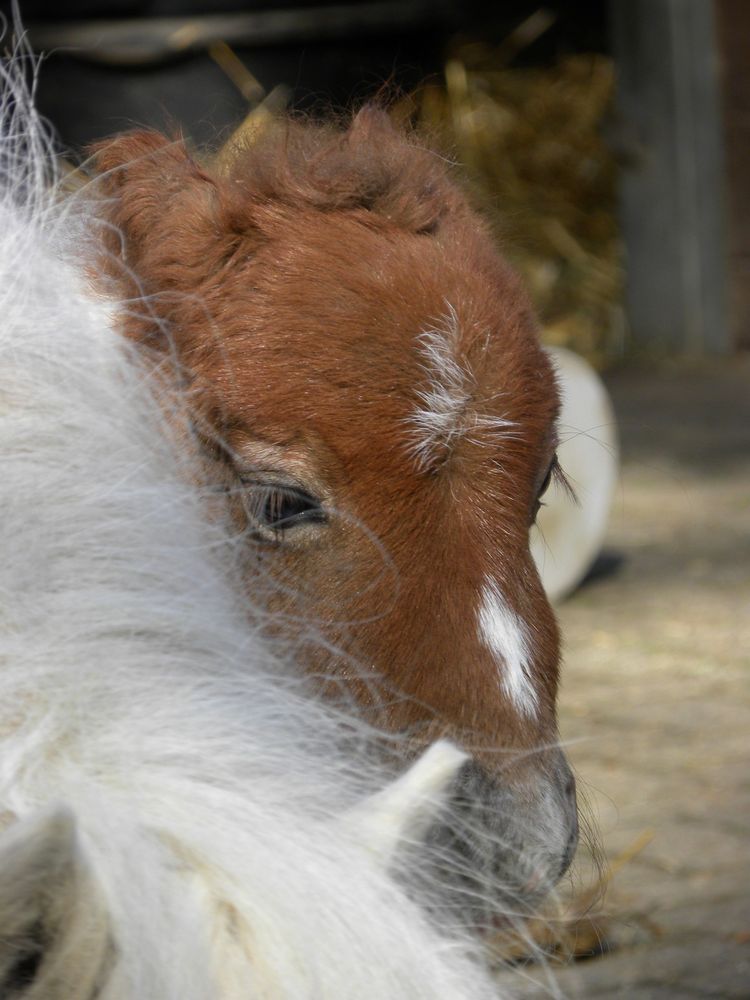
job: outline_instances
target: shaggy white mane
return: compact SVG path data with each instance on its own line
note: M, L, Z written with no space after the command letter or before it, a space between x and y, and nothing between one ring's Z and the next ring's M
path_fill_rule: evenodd
M222 526L209 518L192 463L181 400L165 398L143 360L115 332L116 308L95 298L86 280L87 248L97 236L82 197L57 201L48 193L52 162L16 62L0 70L3 99L0 150L0 888L0 994L31 1000L217 1000L283 998L290 1000L479 1000L496 994L466 938L422 911L396 870L401 844L417 841L423 823L442 807L445 789L463 758L451 745L438 744L394 785L371 762L370 737L362 726L316 699L294 668L265 646L235 585L233 544Z

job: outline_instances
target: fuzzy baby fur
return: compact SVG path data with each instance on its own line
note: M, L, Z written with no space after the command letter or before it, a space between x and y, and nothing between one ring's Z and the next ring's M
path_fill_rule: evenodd
M372 737L358 723L314 697L292 664L265 645L236 585L232 539L220 521L209 517L181 401L116 332L118 311L148 306L98 300L87 281L88 251L100 237L83 196L55 199L49 192L53 164L16 59L2 69L2 135L0 145L0 830L0 995L28 1000L421 1000L481 1000L496 994L468 939L419 907L398 864L400 845L410 841L410 859L424 823L438 810L463 756L449 744L437 744L398 781L390 781L373 762Z

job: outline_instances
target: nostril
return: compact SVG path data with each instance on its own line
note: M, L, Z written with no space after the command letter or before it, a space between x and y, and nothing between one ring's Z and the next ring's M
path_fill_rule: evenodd
M566 797L570 800L574 800L576 796L576 784L575 779L572 774L571 774L566 782L564 789L564 793Z
M571 853L574 853L578 843L579 835L579 824L578 824L577 816L573 818L568 841L568 848Z
M558 877L562 877L570 866L577 849L579 833L577 819L575 819L572 825L562 860Z

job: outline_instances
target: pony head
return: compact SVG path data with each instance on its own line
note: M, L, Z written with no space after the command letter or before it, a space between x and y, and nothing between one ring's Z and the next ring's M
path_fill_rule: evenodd
M364 715L397 735L408 755L445 736L470 755L455 784L453 821L434 838L501 882L509 899L532 901L556 882L571 860L577 837L575 782L557 741L558 629L529 551L529 532L556 464L557 389L526 295L440 156L392 126L383 110L366 106L345 129L290 121L264 132L211 166L194 160L183 143L143 130L100 144L95 151L106 221L102 265L122 301L122 329L140 343L175 353L191 396L196 433L203 444L210 481L223 496L236 530L245 534L244 580L256 603L261 594L273 629L332 696L353 698Z

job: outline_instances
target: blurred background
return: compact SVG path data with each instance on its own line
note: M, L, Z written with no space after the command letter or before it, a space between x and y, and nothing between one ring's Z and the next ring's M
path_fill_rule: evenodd
M422 127L465 168L473 195L530 287L548 345L571 348L598 369L614 405L621 461L606 537L587 579L559 608L567 645L560 723L608 864L599 872L585 847L561 902L538 929L539 938L556 955L578 959L558 973L559 986L572 998L750 997L750 58L750 0L493 0L383 0L316 3L309 0L21 0L21 13L36 52L46 52L37 101L58 132L62 152L74 164L87 143L136 124L182 131L198 146L220 146L236 129L291 108L316 114L353 105L386 88L396 117ZM524 968L523 996L549 995L549 987L531 965ZM605 465L616 440L610 417L608 427ZM583 433L597 439L597 416Z

